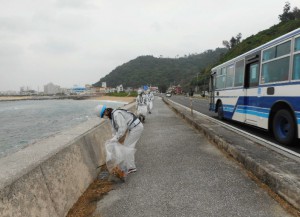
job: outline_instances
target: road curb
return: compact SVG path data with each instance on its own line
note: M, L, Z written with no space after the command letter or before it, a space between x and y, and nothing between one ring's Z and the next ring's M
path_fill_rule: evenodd
M179 106L164 98L163 101L176 113L194 127L201 132L212 142L218 147L240 163L248 170L256 176L261 182L265 184L274 192L291 205L300 212L300 165L299 161L296 161L271 150L255 141L253 141L240 135L228 130L217 124L212 122L204 117L196 115L191 115L191 113Z

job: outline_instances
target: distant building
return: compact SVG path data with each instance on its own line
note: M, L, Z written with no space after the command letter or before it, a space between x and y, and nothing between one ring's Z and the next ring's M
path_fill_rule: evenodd
M100 87L106 88L107 87L106 82L102 82L102 86Z
M150 91L154 92L158 92L159 90L159 88L157 87L152 87L151 85L150 90Z
M92 86L91 89L91 94L105 94L107 92L107 88Z
M94 90L92 85L88 84L86 84L85 87L86 89L84 93L89 94L94 94Z
M116 88L107 87L106 89L106 93L112 93L117 91Z
M86 90L91 90L92 89L92 85L88 84L85 85Z
M82 94L86 92L87 88L85 87L80 86L78 85L74 85L72 89L71 87L71 92L74 94Z
M118 86L117 85L116 89L118 93L121 92L123 92L124 91L123 86L122 84Z
M0 91L0 95L19 95L20 93L21 92L13 91Z
M69 88L61 88L61 92L59 92L66 95L70 95L71 93L71 89Z
M131 87L127 87L125 90L126 93L132 92L133 90L133 88Z
M180 85L176 86L172 86L168 88L167 92L170 92L174 94L182 94L183 90L182 92L182 89Z
M45 85L44 86L44 94L49 95L54 95L60 93L62 93L62 90L59 85L54 85L54 84L50 82L51 83L49 83Z
M175 87L175 94L182 94L182 89L180 85L176 86Z

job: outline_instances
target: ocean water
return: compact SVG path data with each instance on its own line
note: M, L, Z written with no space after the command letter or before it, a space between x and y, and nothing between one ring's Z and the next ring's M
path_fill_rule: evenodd
M0 158L17 151L43 138L47 137L84 122L92 118L98 118L95 114L95 107L99 104L105 104L109 107L116 108L122 106L127 103L122 102L87 100L27 100L23 101L12 101L0 102Z

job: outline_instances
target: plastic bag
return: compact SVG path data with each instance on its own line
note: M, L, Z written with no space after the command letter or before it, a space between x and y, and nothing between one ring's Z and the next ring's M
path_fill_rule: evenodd
M146 116L147 112L147 105L139 105L137 109L137 115L142 115Z
M130 168L131 164L134 159L134 156L136 149L125 146L117 142L113 142L109 140L105 142L106 154L106 165L109 172L124 181L127 175L128 169Z

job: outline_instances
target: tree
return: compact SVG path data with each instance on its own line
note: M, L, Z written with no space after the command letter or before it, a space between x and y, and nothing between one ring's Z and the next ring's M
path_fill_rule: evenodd
M224 40L223 40L222 44L228 49L232 48L230 47L230 43L228 41Z
M296 7L294 7L293 12L292 12L294 16L294 18L297 19L295 20L300 19L300 9L299 9Z
M162 84L158 86L160 92L165 93L167 89L167 86L164 84Z
M238 33L236 37L236 43L239 44L241 42L242 34L240 33Z
M235 37L232 37L230 40L230 45L231 49L235 47L237 43L237 41Z
M282 22L286 22L292 20L300 19L300 10L296 7L293 8L293 11L291 11L291 6L289 2L286 2L283 9L283 13L280 15L279 16L280 21Z
M222 42L224 46L228 49L232 49L233 48L238 44L241 42L242 34L240 33L238 33L236 37L233 37L229 40L231 41L223 40L223 42Z

